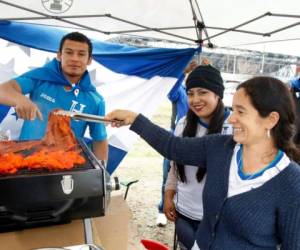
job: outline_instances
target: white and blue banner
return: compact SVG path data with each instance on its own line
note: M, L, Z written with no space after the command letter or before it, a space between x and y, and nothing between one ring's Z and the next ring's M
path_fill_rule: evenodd
M98 92L104 97L106 104L106 113L116 108L123 109L127 109L142 113L148 117L151 117L172 88L180 85L175 83L181 78L184 69L194 55L199 52L200 48L174 49L158 48L139 48L102 42L95 39L89 35L93 43L93 62L88 69L90 73L91 80L97 88ZM5 21L0 21L0 81L1 83L27 71L43 65L56 56L60 40L63 36L72 30L42 25ZM136 140L137 136L126 127L117 129L108 127L109 153L108 167L107 168L109 173L113 172ZM9 135L14 140L18 139L20 128L22 125L22 120L17 119L14 109L6 106L0 105L0 132Z

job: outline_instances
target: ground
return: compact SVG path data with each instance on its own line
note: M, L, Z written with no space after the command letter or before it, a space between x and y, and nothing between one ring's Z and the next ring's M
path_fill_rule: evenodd
M133 216L130 225L133 235L130 236L128 250L140 250L144 249L139 242L142 239L152 239L163 243L172 249L173 244L174 226L170 221L166 227L157 227L155 223L157 214L158 213L157 206L160 200L162 177L162 166L163 158L147 144L143 140L139 139L134 146L134 147L122 162L112 176L118 176L121 181L129 181L138 179L139 181L131 186L127 198L127 202L132 212ZM168 129L170 125L171 106L170 102L166 99L157 111L157 113L151 120L160 125ZM125 189L123 188L123 192L125 193Z

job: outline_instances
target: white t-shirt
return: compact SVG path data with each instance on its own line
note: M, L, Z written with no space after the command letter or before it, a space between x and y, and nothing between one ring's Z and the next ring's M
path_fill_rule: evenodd
M280 156L273 165L272 167L268 168L260 175L255 178L250 178L252 177L250 174L249 178L243 178L239 173L239 158L237 155L242 145L238 144L234 147L234 152L231 160L229 180L228 191L228 198L251 190L259 187L274 177L287 167L290 163L290 158L284 153L282 151Z
M191 219L196 220L202 220L203 214L203 209L202 194L205 182L206 177L205 175L200 183L196 178L196 174L198 170L198 167L187 165L185 165L185 171L186 181L184 183L177 179L176 193L174 197L174 201L177 211L183 215ZM186 117L179 120L176 126L174 133L177 136L182 136L183 131L186 125ZM195 137L201 137L207 134L207 125L199 120L196 135ZM228 122L228 118L230 113L228 112L225 120L223 125L222 134L232 134L232 126ZM176 168L171 167L169 174L176 176L174 172ZM168 186L168 182L166 185Z

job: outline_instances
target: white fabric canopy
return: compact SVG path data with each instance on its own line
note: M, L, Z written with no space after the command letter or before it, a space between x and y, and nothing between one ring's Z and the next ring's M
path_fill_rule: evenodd
M120 0L31 0L7 0L5 1L0 1L1 18L8 19L42 17L41 13L44 15L62 17L66 22L46 19L42 20L21 20L28 22L35 22L53 25L59 25L71 27L76 27L70 23L75 23L105 32L112 32L129 31L125 34L152 37L177 41L184 42L197 46L193 41L198 39L195 28L175 29L163 30L174 35L166 34L153 31L133 32L127 30L137 30L147 28L190 27L194 26L192 11L190 0L128 0L124 1ZM228 32L211 39L211 42L217 46L232 46L237 48L287 54L299 56L300 52L299 40L300 38L300 5L298 0L228 0L224 1L212 0L196 0L191 1L198 20L202 21L199 13L198 6L202 14L203 20L207 28L208 37L211 37L223 31L210 28L215 27L229 29L264 14L264 13L269 12L277 14L294 15L294 17L289 17L267 16L249 24L238 28L239 30L243 30L261 33L269 33L287 26L291 25L291 28L275 33L270 37L266 37L238 32ZM42 3L46 6L59 1L65 10L70 4L70 8L63 13L46 10ZM98 15L104 15L111 14L113 18L107 17L66 18L65 16ZM99 36L105 39L112 37L99 32ZM12 4L23 7L23 9L7 5ZM203 31L203 38L206 44L206 35ZM133 22L131 24L122 21ZM31 12L27 10L35 11L36 13ZM172 36L177 34L179 37Z

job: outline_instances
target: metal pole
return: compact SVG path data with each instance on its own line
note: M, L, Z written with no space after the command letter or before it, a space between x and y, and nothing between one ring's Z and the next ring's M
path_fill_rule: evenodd
M91 219L89 218L85 218L84 221L84 225L85 239L85 243L88 244L94 244L93 241L93 235L92 228Z

